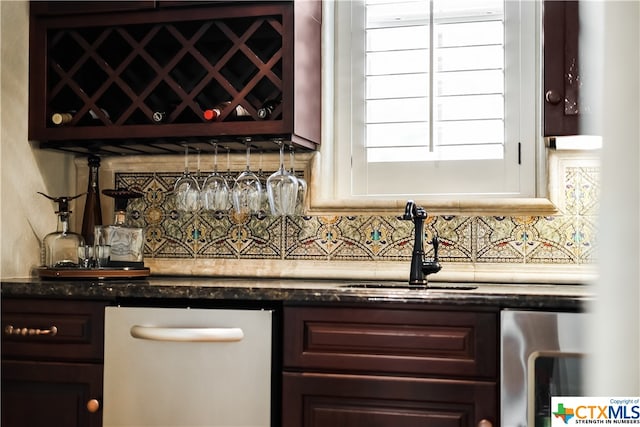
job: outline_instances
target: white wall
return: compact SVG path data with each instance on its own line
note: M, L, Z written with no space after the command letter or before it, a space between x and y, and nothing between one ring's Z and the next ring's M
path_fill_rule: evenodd
M0 272L1 278L29 277L32 268L40 264L40 241L46 234L55 230L57 221L52 203L35 192L40 191L54 196L69 195L76 190L72 178L75 171L71 156L32 149L27 137L28 99L28 1L0 1L0 42L1 46L0 67Z

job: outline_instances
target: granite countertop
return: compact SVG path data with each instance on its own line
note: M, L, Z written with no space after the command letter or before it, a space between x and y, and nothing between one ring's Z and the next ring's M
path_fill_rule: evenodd
M66 298L123 300L134 299L233 300L238 301L281 301L287 303L312 303L316 302L355 303L375 302L432 304L436 305L485 306L505 308L572 310L583 310L593 298L593 290L586 285L471 283L450 283L442 282L432 283L428 289L409 289L406 283L383 281L361 281L239 278L152 276L144 280L42 280L35 278L2 280L0 294L4 297L10 296L42 298Z

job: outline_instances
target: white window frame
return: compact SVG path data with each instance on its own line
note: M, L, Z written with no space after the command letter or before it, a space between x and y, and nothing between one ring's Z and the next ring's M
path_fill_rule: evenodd
M323 144L312 165L310 210L315 213L366 210L377 211L394 211L408 198L424 202L437 212L466 213L480 214L501 211L510 207L512 212L547 214L557 211L546 197L546 170L545 163L546 151L540 131L540 104L539 99L541 67L540 18L541 9L539 1L524 0L520 5L534 16L522 31L530 36L522 41L532 53L532 65L524 67L522 71L530 82L520 101L528 105L528 110L520 109L519 116L525 115L530 119L520 133L530 135L527 140L521 139L521 156L530 160L518 177L518 187L516 191L500 189L494 192L448 191L438 194L434 192L408 192L386 195L354 195L351 189L351 134L352 106L344 103L340 96L351 91L351 79L345 79L345 62L334 61L336 53L336 39L350 37L350 26L337 26L333 18L336 9L348 5L350 1L324 1L323 21ZM474 175L464 179L468 174L457 175L455 181L475 181ZM411 178L417 181L424 178L411 177L399 179L391 177L401 183ZM526 188L522 185L521 180L527 180Z

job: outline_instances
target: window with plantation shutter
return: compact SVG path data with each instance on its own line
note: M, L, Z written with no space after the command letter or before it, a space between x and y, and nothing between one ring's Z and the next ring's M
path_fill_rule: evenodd
M534 1L500 0L368 0L336 2L336 124L341 187L350 193L344 196L381 197L395 196L436 197L531 197L535 195L536 89L538 63L536 19L538 5Z

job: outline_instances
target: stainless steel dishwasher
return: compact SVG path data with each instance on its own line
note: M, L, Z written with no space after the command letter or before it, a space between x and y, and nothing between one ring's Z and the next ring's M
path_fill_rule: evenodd
M272 310L163 308L139 307L107 307L105 314L105 341L103 423L104 427L150 427L201 426L268 427L271 421Z

